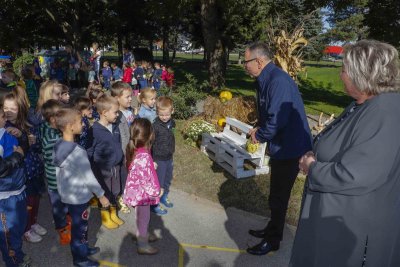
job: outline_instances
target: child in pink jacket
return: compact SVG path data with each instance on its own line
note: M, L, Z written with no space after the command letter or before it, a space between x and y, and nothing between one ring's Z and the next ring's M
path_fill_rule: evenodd
M150 246L148 242L148 227L150 219L150 205L157 205L160 200L161 190L151 154L151 143L153 142L154 136L153 129L150 121L142 118L136 118L130 127L130 133L131 139L129 145L129 149L134 154L131 156L132 160L129 167L129 172L126 183L123 199L124 203L135 207L136 214L137 234L138 246L137 250L139 254L143 254L152 255L157 253L158 249Z

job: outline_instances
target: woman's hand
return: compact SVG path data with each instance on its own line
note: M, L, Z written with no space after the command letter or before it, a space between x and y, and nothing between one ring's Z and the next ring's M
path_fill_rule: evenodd
M23 132L18 129L14 127L8 127L7 126L6 131L9 133L14 136L18 138L21 137L22 133Z
M309 168L312 163L316 161L314 154L312 151L308 151L307 153L300 158L299 163L299 168L302 173L306 175L308 174Z

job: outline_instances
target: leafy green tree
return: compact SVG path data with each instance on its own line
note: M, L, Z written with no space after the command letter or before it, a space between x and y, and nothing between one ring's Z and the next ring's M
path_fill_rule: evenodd
M365 15L368 9L367 5L368 5L369 0L345 0L341 1L327 0L322 0L317 3L326 7L328 11L327 15L328 17L328 21L331 27L324 35L329 39L330 42L348 42L355 41L366 38L368 34L368 27L365 25L364 20Z
M400 37L399 33L400 29L400 1L396 0L369 0L368 6L368 11L365 17L364 23L368 26L369 30L369 38L387 42L391 44L400 49Z

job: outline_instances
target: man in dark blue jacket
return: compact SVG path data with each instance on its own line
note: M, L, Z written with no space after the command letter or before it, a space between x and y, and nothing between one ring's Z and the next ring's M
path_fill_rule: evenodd
M262 230L250 230L249 234L262 239L260 243L247 249L248 254L263 255L271 251L278 250L282 239L286 213L292 187L299 171L298 164L300 157L312 149L311 135L304 109L304 105L297 86L290 76L271 62L271 54L267 45L263 43L254 43L246 48L244 66L249 75L256 78L258 86L257 91L257 101L258 121L257 126L250 133L253 143L261 143L268 142L268 147L271 168L269 204L271 211L271 218L267 226Z

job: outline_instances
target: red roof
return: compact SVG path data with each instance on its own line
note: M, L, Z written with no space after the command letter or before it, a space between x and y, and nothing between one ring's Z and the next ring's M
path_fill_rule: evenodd
M325 48L324 53L327 54L342 54L343 50L344 49L340 46L329 46Z

